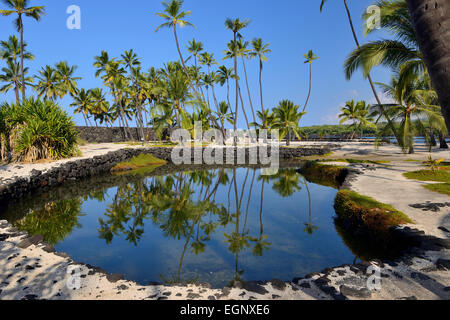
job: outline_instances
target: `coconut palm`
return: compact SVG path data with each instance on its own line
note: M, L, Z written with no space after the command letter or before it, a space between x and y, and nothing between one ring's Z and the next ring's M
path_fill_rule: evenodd
M202 42L197 42L194 38L193 40L188 42L189 44L189 46L187 48L188 52L191 53L194 58L194 64L196 68L197 66L197 62L200 58L200 53L204 50Z
M233 125L234 121L233 113L229 110L232 109L228 106L230 105L223 101L219 103L219 109L217 113L217 115L219 119L221 125L223 129L225 125L225 121Z
M341 119L340 123L343 124L350 121L352 122L352 126L354 130L350 139L354 139L358 129L364 126L371 126L369 112L370 114L370 107L363 101L356 102L353 100L346 102L345 106L341 108L341 114L339 114L339 118Z
M106 99L106 95L101 88L96 88L89 91L91 99L90 111L94 116L94 121L99 120L101 124L105 122L109 123L111 119L111 115L110 104Z
M6 93L10 90L13 89L15 93L16 102L18 106L20 102L20 98L19 94L22 84L20 67L19 63L14 63L13 60L9 60L5 63L8 65L0 70L3 72L0 76L0 82L6 83L0 87L0 93ZM33 79L29 77L25 77L25 85L32 85ZM25 75L28 71L28 68L24 68Z
M65 94L60 83L60 79L56 70L47 64L46 66L41 68L38 75L36 76L37 84L34 89L38 94L38 98L49 99L55 101L59 97L61 97Z
M450 42L450 33L442 31L442 26L448 26L450 22L450 2L446 0L436 0L432 3L425 0L406 0L411 16L414 30L426 64L428 68L432 82L437 92L445 119L447 123L447 127L450 128L450 97L448 93L450 92L450 74L448 71L450 68L450 49L448 45Z
M89 114L93 104L93 100L90 91L86 91L84 88L80 90L77 89L73 97L73 103L69 106L74 107L75 107L74 112L76 114L80 113L82 114L85 121L86 126L89 126L88 122L89 118Z
M224 86L226 83L227 89L227 101L229 106L231 106L229 94L230 89L229 86L230 78L231 80L234 76L233 70L232 68L228 68L225 66L220 66L217 71L218 75L218 80L221 86Z
M307 64L309 64L309 89L308 94L303 110L303 112L305 112L310 98L312 86L312 63L315 59L316 60L320 58L314 54L312 50L308 50L310 51L308 53L304 55L305 59L306 59L304 63Z
M400 123L401 140L397 141L405 152L414 153L414 138L418 132L426 132L425 126L423 122L425 117L433 127L443 130L445 127L445 122L439 106L429 103L433 101L432 96L437 94L435 92L428 90L429 82L426 77L422 77L418 76L414 79L410 79L406 82L401 80L398 71L392 78L390 84L379 84L383 89L384 93L393 99L395 103L386 106L393 115Z
M20 56L21 51L20 50L20 46L19 41L15 35L13 35L8 38L8 41L1 41L0 44L0 59L5 60L13 60L14 63L17 63L17 61ZM34 56L30 52L26 51L27 43L23 43L24 51L24 60L34 60Z
M371 87L373 93L378 105L378 107L383 114L389 125L394 135L399 138L399 136L397 132L397 130L394 124L391 120L387 112L385 112L385 111L378 94L371 76L370 73L367 73L367 78ZM349 23L350 27L355 43L358 48L360 47L360 44L355 30L354 25L350 11L349 7L348 6L347 0L343 0L343 3L345 8ZM323 8L327 0L323 0L321 1L320 10L322 13L323 9Z
M261 109L262 115L266 115L265 114L263 99L262 75L263 67L263 62L267 62L268 60L267 56L266 55L272 52L269 48L270 43L264 44L263 45L263 41L261 38L257 38L252 41L252 44L253 50L250 54L259 58L259 79L260 91L261 105ZM262 122L265 122L264 118Z
M75 77L74 74L78 66L69 66L67 62L62 61L58 63L57 62L55 71L58 78L60 82L60 87L62 92L61 99L68 93L72 95L75 94L77 87L77 82L83 78L79 77Z
M177 25L181 27L190 26L194 26L193 24L185 20L184 19L191 14L191 11L182 11L183 0L172 0L169 2L164 2L162 3L165 8L164 13L157 13L157 15L167 21L156 28L155 32L162 28L173 28L174 36L176 43L177 48L183 68L186 70L186 68L182 54L180 48L177 33L177 28L176 30Z
M6 10L0 10L0 15L9 16L13 14L17 14L17 19L15 19L14 23L17 29L20 34L20 63L21 73L22 87L21 85L22 93L22 99L25 100L25 90L26 82L25 84L24 61L25 57L24 56L25 51L24 44L24 31L23 20L24 16L33 18L38 22L45 13L44 6L40 6L28 7L29 3L29 0L2 0L3 4L10 8Z
M299 112L299 106L288 100L282 100L279 104L274 110L275 119L273 125L274 128L279 130L280 139L284 139L286 136L286 145L290 147L291 137L291 133L294 133L301 141L301 131L299 127L299 122L305 113L306 112Z
M240 38L240 31L248 26L250 22L249 20L242 20L242 21L238 18L233 20L229 18L225 22L225 27L233 32L234 39L234 43L236 43L238 35ZM236 96L235 118L234 125L234 132L238 131L237 130L238 113L239 103L239 95L240 91L239 86L239 79L237 75L238 74L237 61L237 46L235 46L233 51L234 65L234 70L236 77L235 76ZM234 145L237 146L237 136L234 139Z

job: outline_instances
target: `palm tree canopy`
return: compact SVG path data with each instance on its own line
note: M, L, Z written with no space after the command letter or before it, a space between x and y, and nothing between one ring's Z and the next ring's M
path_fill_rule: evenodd
M309 50L307 54L304 55L305 59L306 59L304 63L306 64L307 63L311 64L313 62L311 61L317 60L320 58L316 55L314 53L312 50Z
M0 59L5 60L11 60L15 61L20 54L21 49L20 48L20 44L18 38L14 35L13 35L9 37L8 41L1 41L0 44ZM23 44L24 49L24 53L23 55L25 60L34 60L34 55L26 51L27 43Z
M155 33L160 29L165 27L170 28L174 27L178 24L180 27L189 26L194 26L193 24L185 20L184 20L187 16L191 15L191 11L182 11L183 0L172 0L169 2L163 2L165 9L163 13L157 13L157 15L167 21L156 28Z
M2 0L0 1L10 9L8 10L0 10L0 15L7 16L14 14L18 14L18 18L14 22L15 25L18 31L21 29L21 19L22 15L33 18L38 22L45 13L45 6L40 6L28 7L30 0Z

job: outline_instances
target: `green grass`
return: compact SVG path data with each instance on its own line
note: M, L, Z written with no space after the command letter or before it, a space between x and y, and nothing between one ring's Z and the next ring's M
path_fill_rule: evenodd
M406 178L415 180L424 181L430 181L439 182L450 183L450 172L446 170L434 170L436 171L428 170L418 170L420 171L408 172L403 174Z
M390 161L382 160L368 160L352 159L349 158L345 159L322 159L318 161L323 162L339 162L353 164L385 164L390 163Z
M450 183L440 183L442 184L438 184L424 185L425 188L431 191L443 194L450 196Z
M438 182L443 182L438 184L423 185L423 187L433 192L437 192L443 194L450 195L450 171L446 165L438 170L423 170L405 173L403 174L406 178L411 179L422 181L431 182L429 181Z
M329 165L323 164L317 161L308 161L300 170L301 174L310 182L338 189L341 185L345 178L348 170L347 168L343 166Z
M409 223L412 223L412 220L402 212L387 204L382 203L374 199L349 190L343 190L339 191L335 201L335 208L339 218L357 221L362 225L375 234L378 232L387 232L391 227Z
M122 173L124 172L136 174L141 173L147 173L153 171L154 169L167 163L166 161L155 157L149 154L142 154L132 158L130 161L117 164L112 170L113 173Z

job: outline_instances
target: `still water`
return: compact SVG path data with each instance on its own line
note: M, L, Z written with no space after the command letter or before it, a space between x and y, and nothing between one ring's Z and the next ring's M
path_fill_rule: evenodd
M222 287L236 279L249 280L270 280L274 278L289 280L323 268L354 262L355 256L340 237L334 222L335 213L333 204L337 191L332 188L310 183L293 169L282 169L276 176L263 176L260 169L235 168L231 169L212 169L208 171L175 172L168 174L150 173L146 176L107 176L75 183L44 193L33 195L10 208L0 216L9 220L17 227L30 233L43 235L46 241L55 245L56 250L66 252L76 261L98 266L111 273L118 273L143 285L153 282L169 283L198 281L208 282L215 287Z

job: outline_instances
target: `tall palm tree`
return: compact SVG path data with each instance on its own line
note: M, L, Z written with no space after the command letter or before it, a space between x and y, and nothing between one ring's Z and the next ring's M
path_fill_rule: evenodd
M1 41L0 44L0 59L5 60L13 60L14 63L17 63L17 61L20 56L21 52L20 45L19 41L15 35L13 35L8 38L8 41ZM23 43L24 51L23 55L25 60L34 60L34 55L27 51L26 52L27 43Z
M368 72L367 77L370 85L375 98L380 109L384 115L394 135L398 138L399 138L396 127L389 117L388 113L386 112L385 111L378 94L371 76ZM348 19L350 27L355 43L358 48L360 47L360 44L355 30L354 25L350 11L349 7L348 6L347 0L343 0L344 5ZM322 13L323 9L323 8L327 0L323 0L321 1L320 10Z
M250 22L249 20L242 20L242 21L238 18L233 20L229 18L225 22L225 27L233 32L234 40L235 44L238 36L241 36L240 31L248 26ZM238 113L239 101L239 80L237 74L238 74L237 61L237 46L234 47L234 71L236 76L235 78L236 94L235 115L234 128L234 132L238 131L237 130ZM234 139L234 145L237 146L237 136Z
M267 56L266 55L272 52L269 48L270 43L264 44L263 45L263 41L261 38L257 38L253 40L252 39L252 44L253 50L250 55L257 56L259 59L259 82L260 88L261 110L263 117L265 114L263 99L262 75L263 67L263 62L267 62L268 60ZM265 122L264 118L263 120L263 124Z
M291 135L292 131L296 135L298 139L301 139L301 131L299 127L299 122L305 113L306 112L299 112L299 106L288 100L282 100L279 104L274 110L275 119L273 125L273 127L279 130L280 139L284 139L286 136L286 145L290 147Z
M198 59L200 59L200 52L202 52L204 50L202 42L197 42L194 38L193 40L188 42L189 44L189 46L187 48L188 52L190 52L194 58L194 64L196 68Z
M178 52L180 57L181 63L186 71L185 63L180 49L177 33L177 28L176 30L177 25L181 27L190 26L194 26L193 24L185 20L184 19L191 14L191 11L182 11L183 0L172 0L169 2L164 2L162 3L165 9L163 13L157 13L157 15L167 21L156 28L155 32L162 28L173 28L174 35Z
M95 120L99 119L102 124L104 122L109 123L111 119L110 109L110 105L108 101L106 99L106 95L103 91L103 90L99 88L95 88L95 89L90 90L91 102L91 110L94 115Z
M56 64L56 69L55 71L60 83L61 90L63 94L61 98L68 93L71 95L75 94L77 87L77 81L81 80L81 77L75 77L74 74L78 66L69 66L67 62L62 61Z
M228 68L225 66L220 66L217 71L218 73L218 80L221 86L225 85L226 83L227 87L227 101L229 106L231 107L231 104L229 94L230 89L229 86L229 81L234 77L233 70L232 68Z
M315 59L316 60L320 58L314 54L312 50L308 50L310 51L308 53L304 55L305 59L306 59L304 63L307 64L309 64L309 89L308 94L303 110L303 112L305 112L310 98L312 86L312 63Z
M450 128L450 54L450 34L447 30L450 23L450 2L447 0L436 0L431 3L425 0L406 0L411 15L412 21L419 45L422 52L424 60L428 68L432 82L438 94L443 114L447 124L447 128ZM447 29L443 29L446 25Z
M17 14L17 19L15 19L14 23L17 29L20 34L20 62L22 86L21 85L22 93L22 99L25 100L25 90L26 82L25 84L24 63L24 51L25 53L24 44L24 31L23 20L24 16L33 18L38 22L45 13L44 6L40 6L28 7L29 0L2 0L2 2L10 9L6 10L0 10L0 15L9 16L13 14Z

